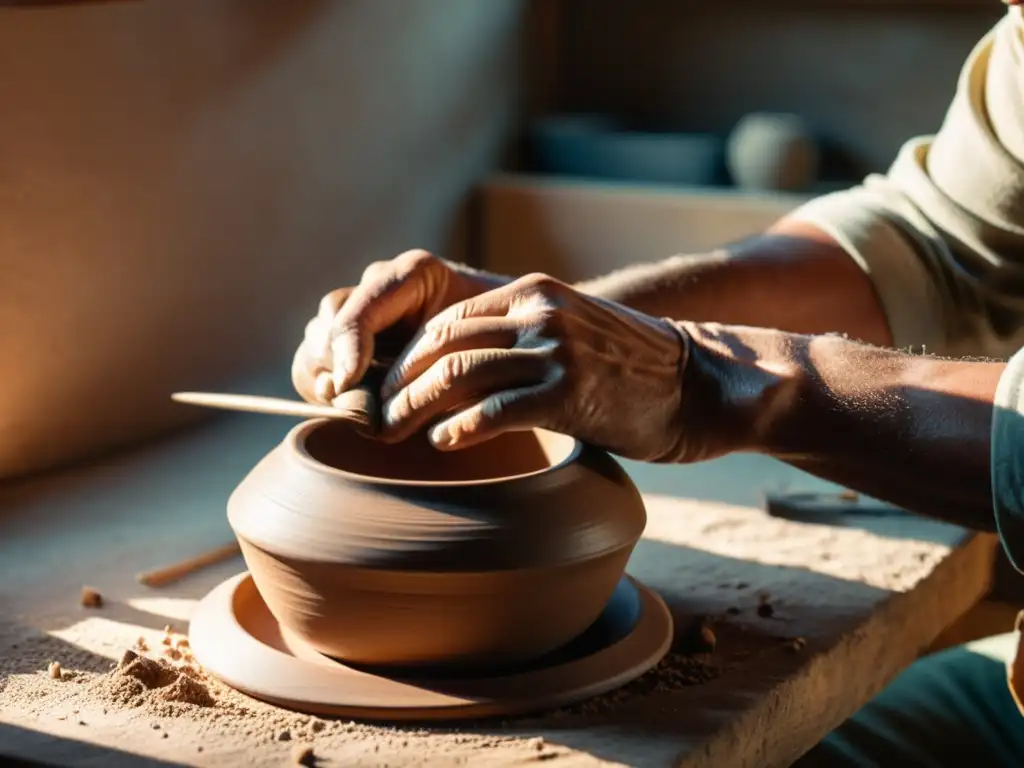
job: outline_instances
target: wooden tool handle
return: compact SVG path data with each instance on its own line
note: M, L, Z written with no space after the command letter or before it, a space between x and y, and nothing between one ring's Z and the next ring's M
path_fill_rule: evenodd
M136 576L137 582L150 587L161 587L177 581L201 569L224 561L241 554L240 546L236 541L189 558L174 564L150 571L141 573Z

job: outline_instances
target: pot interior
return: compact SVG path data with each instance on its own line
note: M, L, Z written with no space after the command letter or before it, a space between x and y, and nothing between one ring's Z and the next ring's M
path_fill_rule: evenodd
M388 444L361 436L344 423L328 421L315 423L298 437L298 448L316 462L349 474L385 481L458 483L498 480L539 473L568 461L576 451L577 441L565 435L539 430L506 433L479 445L456 451L440 451L431 446L424 432L398 444Z

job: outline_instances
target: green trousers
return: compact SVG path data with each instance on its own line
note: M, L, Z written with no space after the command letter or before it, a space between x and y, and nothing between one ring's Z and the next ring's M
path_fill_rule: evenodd
M923 658L907 669L889 686L796 763L799 768L825 766L965 766L981 768L1024 765L1024 722L1006 686L1006 662L1012 657L1016 644L1015 632L983 639Z

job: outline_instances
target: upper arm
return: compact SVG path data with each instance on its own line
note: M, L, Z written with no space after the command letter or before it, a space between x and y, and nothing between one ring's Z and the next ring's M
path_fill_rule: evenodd
M869 177L862 185L812 201L791 215L814 224L836 239L872 280L887 317L895 346L948 355L975 355L1006 358L1024 343L1024 169L1013 149L1024 146L1024 102L1019 67L1013 45L1020 17L1013 11L976 47L964 67L958 89L942 127L936 136L914 139L904 146L887 174Z

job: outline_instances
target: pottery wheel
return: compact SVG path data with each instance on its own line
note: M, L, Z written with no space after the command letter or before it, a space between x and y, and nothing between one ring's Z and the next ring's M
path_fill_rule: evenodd
M356 668L318 653L280 625L266 606L248 573L241 573L218 586L200 602L190 626L190 643L195 657L206 670L242 693L287 708L314 714L371 720L416 721L515 715L569 705L622 686L655 666L670 648L673 627L671 616L661 598L631 577L623 577L602 615L587 631L562 648L518 669L465 672L407 671Z

